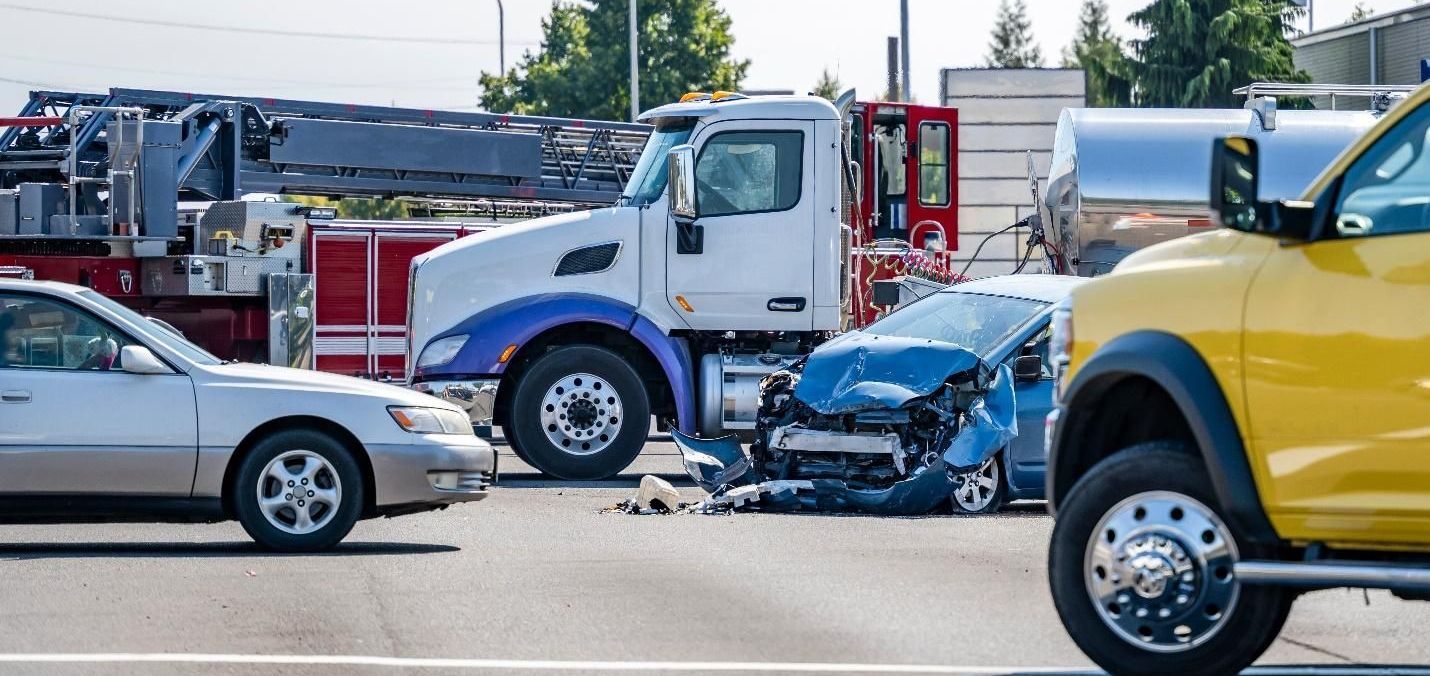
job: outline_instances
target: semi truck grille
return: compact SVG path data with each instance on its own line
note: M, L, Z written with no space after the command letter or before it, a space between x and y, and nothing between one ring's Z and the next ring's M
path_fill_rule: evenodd
M554 276L565 276L600 272L608 269L613 266L618 256L621 246L620 242L609 242L575 249L564 254L558 263L554 272Z

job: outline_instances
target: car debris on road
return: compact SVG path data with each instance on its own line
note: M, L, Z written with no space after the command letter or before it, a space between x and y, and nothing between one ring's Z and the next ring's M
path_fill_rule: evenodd
M754 441L747 453L734 435L704 440L671 430L688 473L711 496L691 511L753 510L766 511L820 510L895 515L924 514L948 503L964 474L979 467L1017 435L1012 372L1005 364L992 368L971 351L947 342L863 334L857 331L843 335L816 352L763 379Z

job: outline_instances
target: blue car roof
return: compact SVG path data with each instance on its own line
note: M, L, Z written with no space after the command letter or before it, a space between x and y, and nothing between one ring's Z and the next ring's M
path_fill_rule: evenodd
M1088 281L1088 278L1065 275L1031 274L1018 274L981 278L953 285L939 292L942 293L967 293L1011 297L1050 303L1056 303L1068 296L1075 287Z

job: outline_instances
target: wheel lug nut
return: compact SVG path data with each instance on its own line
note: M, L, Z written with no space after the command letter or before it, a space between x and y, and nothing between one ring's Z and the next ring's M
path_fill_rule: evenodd
M290 479L287 483L287 484L289 487L293 487L295 484L295 482L291 480Z
M309 482L309 480L305 478L306 479L302 479L301 482L303 485L307 485Z
M289 494L285 494L284 499L287 500L292 500L293 498L292 494L290 492Z
M314 497L315 496L315 492L310 490L307 494L309 498L310 497Z
M298 506L303 507L301 506L305 506L305 501L299 498L298 502Z

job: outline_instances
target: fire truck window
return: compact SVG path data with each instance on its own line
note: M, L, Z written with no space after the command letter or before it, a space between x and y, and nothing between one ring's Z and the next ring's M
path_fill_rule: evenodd
M950 203L949 148L949 127L942 123L925 123L920 125L919 150L920 177L919 190L919 199L922 204L933 206L946 206Z
M721 132L706 142L696 163L696 196L698 213L703 217L789 210L799 202L802 182L803 134L797 131Z
M105 370L118 369L118 356L121 348L132 343L121 334L87 314L67 306L44 300L20 297L0 297L0 368L36 368L74 370Z

